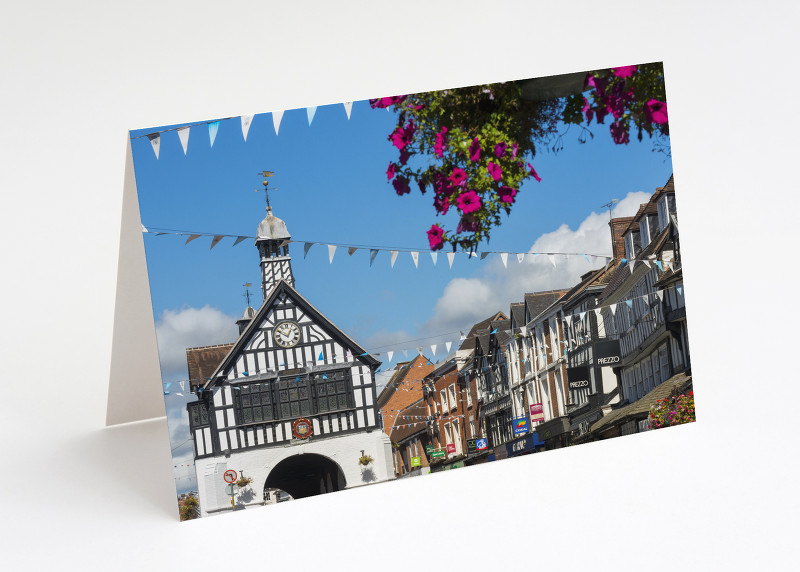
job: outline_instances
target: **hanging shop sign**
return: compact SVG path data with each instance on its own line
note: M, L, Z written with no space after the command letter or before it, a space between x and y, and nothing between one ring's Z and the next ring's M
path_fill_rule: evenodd
M544 421L543 405L540 403L530 404L530 409L531 421L534 422L540 421Z
M513 432L514 436L525 435L529 430L529 420L527 416L521 417L512 419L512 424Z
M307 419L302 418L295 420L292 424L292 433L295 438L300 439L305 439L313 434L313 427L311 421Z
M621 352L619 340L607 340L609 341L595 342L594 347L594 355L597 365L602 366L611 366L619 364L621 361Z
M476 439L471 439L467 440L467 450L468 454L472 454L477 452L477 450Z
M447 445L447 452L448 454L457 452L456 451L456 447L455 444L452 443L448 444Z
M441 450L436 450L431 452L431 458L438 458L445 457L445 451Z
M421 465L421 457L412 457L411 460L411 466L414 467L420 467Z
M488 442L486 438L480 438L475 440L476 444L476 449L479 451L483 451L488 449Z
M431 444L425 446L425 450L426 454L430 456L434 451L434 446Z
M570 392L590 388L590 374L588 366L580 366L576 367L567 367L567 378Z

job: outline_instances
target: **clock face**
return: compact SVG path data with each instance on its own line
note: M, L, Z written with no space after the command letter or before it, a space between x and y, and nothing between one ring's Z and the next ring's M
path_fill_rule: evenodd
M286 348L295 346L300 341L300 328L296 323L289 321L285 321L278 324L275 329L273 335L275 342L279 345Z

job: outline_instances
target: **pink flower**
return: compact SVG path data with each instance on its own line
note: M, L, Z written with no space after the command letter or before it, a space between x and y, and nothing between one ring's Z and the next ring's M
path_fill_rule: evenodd
M440 250L443 246L443 238L444 232L442 228L435 224L427 231L430 248L432 250Z
M594 116L594 112L588 100L584 96L584 104L581 111L585 114L587 124L590 124Z
M494 150L496 157L501 158L505 155L506 149L507 144L504 142L503 142L496 144Z
M439 214L445 215L448 210L450 205L448 197L441 195L437 195L434 200L434 206Z
M390 134L390 138L395 147L402 151L410 142L413 138L416 128L413 122L411 120L404 128L398 127Z
M471 161L478 161L480 158L481 147L477 137L473 139L473 140L469 148L469 157Z
M516 158L518 151L519 147L518 144L514 143L512 143L511 148L512 146L512 150L511 154L512 158Z
M410 152L405 148L400 150L400 154L399 159L401 165L405 165L410 157Z
M457 227L456 233L459 234L463 232L475 232L479 230L480 226L479 222L472 216L463 216L460 221Z
M465 214L471 213L477 211L481 208L481 201L477 193L473 190L469 190L462 193L457 197L456 202L457 207Z
M446 177L442 174L438 172L434 174L433 184L434 192L438 195L444 195L448 196L451 195L454 189L450 183L450 178Z
M386 172L387 176L387 180L391 181L394 177L396 173L396 166L394 163L390 163L388 167Z
M392 183L397 194L399 196L410 193L410 188L408 184L408 179L402 176L398 176Z
M667 104L651 98L645 105L645 114L653 123L664 124L668 122L667 108Z
M598 124L603 124L605 116L608 114L608 108L601 106L599 106L593 109L596 114Z
M447 128L443 126L439 133L436 134L436 139L434 147L434 151L438 158L442 158L443 156L444 149L447 143Z
M617 121L616 121L610 125L610 131L613 139L616 144L629 144L629 134L627 130Z
M494 181L499 181L502 177L502 170L499 165L489 161L488 166L488 170L489 174L493 177Z
M612 71L616 77L624 78L631 77L636 70L638 66L633 65L629 66L623 66L615 68L612 68Z
M371 108L385 108L398 103L402 103L408 96L404 95L400 96L387 97L375 99L370 99L369 101Z
M517 190L507 186L503 186L498 190L498 194L501 202L505 203L510 204L514 202L514 198L517 192Z
M533 166L529 163L527 165L529 169L529 172L534 178L537 182L541 182L541 178L536 171Z
M453 185L458 186L463 185L467 178L466 172L462 169L457 167L453 169L451 174L448 178Z

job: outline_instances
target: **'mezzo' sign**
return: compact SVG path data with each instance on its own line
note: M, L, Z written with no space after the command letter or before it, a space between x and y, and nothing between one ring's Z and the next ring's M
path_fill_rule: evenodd
M530 406L531 422L543 421L544 419L543 406L540 402L536 404L531 404Z

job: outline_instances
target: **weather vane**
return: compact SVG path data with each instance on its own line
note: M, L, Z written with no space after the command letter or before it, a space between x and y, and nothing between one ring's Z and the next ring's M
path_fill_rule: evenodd
M251 283L246 283L242 285L242 286L246 288L245 294L242 296L245 296L247 301L247 305L249 308L250 304L250 296L249 287L253 286L252 285Z
M255 189L255 192L259 192L261 191L265 192L266 203L268 212L272 210L269 202L269 196L268 194L270 190L274 191L278 189L274 188L270 189L268 188L269 182L269 178L273 176L275 172L265 170L265 171L258 173L258 175L264 177L264 179L262 183L264 188L262 189Z

